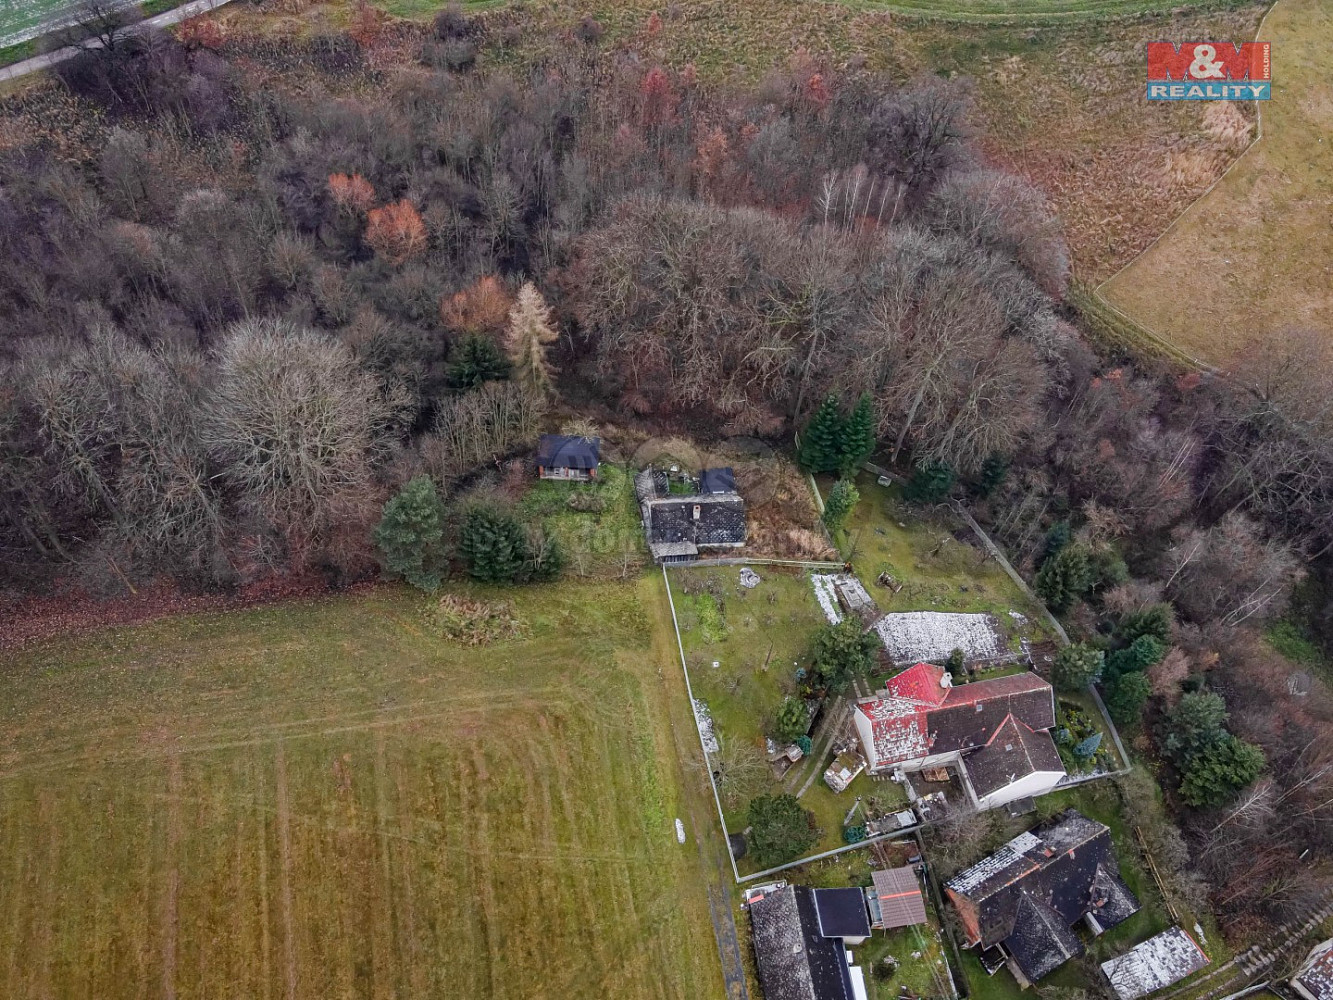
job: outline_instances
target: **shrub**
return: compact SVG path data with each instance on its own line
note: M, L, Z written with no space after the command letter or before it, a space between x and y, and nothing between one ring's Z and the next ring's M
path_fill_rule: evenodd
M868 832L866 827L863 823L862 825L848 826L843 829L843 838L845 843L850 844L859 843L867 839Z
M417 476L410 481L393 497L385 503L381 519L373 533L373 539L380 552L385 568L419 589L430 591L439 588L443 557L441 546L445 510L434 483L428 476Z
M793 742L807 733L809 726L809 713L805 702L800 698L789 696L784 701L778 711L775 721L774 737L783 742Z
M813 743L811 739L808 735L800 735L793 741L801 750L803 754L808 755L812 752L813 747Z
M1075 643L1060 650L1057 654L1053 668L1052 677L1055 687L1060 691L1075 692L1085 690L1087 686L1099 677L1103 667L1104 655L1102 651L1083 643Z
M952 467L946 463L932 460L925 460L917 465L903 492L904 498L910 502L922 504L937 503L947 498L955 482L956 475Z
M1138 721L1151 692L1151 682L1143 672L1132 672L1117 676L1107 687L1105 698L1107 709L1113 721L1120 725L1127 725Z
M859 492L853 482L847 479L840 479L831 490L825 504L825 508L822 519L830 531L835 531L842 527L846 519L859 501Z
M748 810L748 821L751 829L748 840L750 850L757 864L765 868L793 860L809 849L817 841L817 829L814 815L800 806L799 801L791 794L759 796L751 801Z

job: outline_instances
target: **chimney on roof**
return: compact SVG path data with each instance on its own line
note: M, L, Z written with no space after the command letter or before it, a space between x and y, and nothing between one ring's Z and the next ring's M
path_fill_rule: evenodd
M952 686L952 677L950 671L944 671L941 676L939 683L942 688L947 689Z

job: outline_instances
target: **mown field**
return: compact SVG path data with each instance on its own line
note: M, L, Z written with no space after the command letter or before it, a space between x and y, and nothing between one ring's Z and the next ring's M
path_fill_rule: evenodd
M514 605L526 635L488 648L461 648L431 637L420 596L394 589L232 614L179 619L44 645L7 658L0 716L0 871L0 995L7 997L537 997L665 1000L722 994L703 866L670 727L671 708L642 602L662 600L649 581L519 591ZM672 822L681 814L692 826L689 844L677 845Z
M1333 81L1329 77L1327 51L1333 40L1333 8L1323 0L1278 0L1265 22L1260 36L1273 44L1273 98L1263 106L1263 136L1208 195L1192 206L1152 248L1101 288L1102 296L1134 320L1201 359L1223 366L1239 351L1291 326L1329 330L1333 298L1333 159Z

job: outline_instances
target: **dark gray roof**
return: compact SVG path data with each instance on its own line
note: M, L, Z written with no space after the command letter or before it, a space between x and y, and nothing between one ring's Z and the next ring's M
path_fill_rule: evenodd
M759 978L765 1000L851 1000L852 995L844 948L840 938L825 937L820 932L813 891L806 887L786 886L751 902L749 908Z
M665 497L648 502L649 543L689 541L699 546L734 544L744 542L746 534L745 502L734 493L710 496Z
M1055 913L1066 929L1091 912L1105 930L1117 925L1139 909L1138 901L1119 876L1109 828L1071 809L1014 839L992 855L955 876L945 885L949 893L970 901L976 908L982 948L1003 944L1013 955L1015 947L1024 951L1027 968L1037 969L1066 950L1059 936L1042 938L1025 929L1030 922L1019 916L1039 904ZM1038 954L1038 945L1043 939L1050 950Z
M699 492L703 494L736 493L736 484L733 470L729 467L704 469L700 479L700 487Z
M1056 911L1044 901L1026 892L1020 892L1018 896L1015 924L1012 932L1004 941L1004 946L1029 982L1036 982L1070 959L1083 953L1083 948L1077 937Z
M1055 722L1054 697L1052 688L1045 683L1035 684L1031 679L1036 675L1024 674L976 682L953 689L942 706L930 711L927 721L931 753L960 751L985 745L1010 715L1033 731L1049 729ZM968 698L974 688L980 689L985 686L986 697Z
M540 437L537 454L537 464L546 468L566 468L584 470L596 469L599 465L600 439L577 436L547 434Z
M1028 775L1040 771L1064 772L1064 767L1052 739L1046 730L1035 731L1010 715L992 735L988 743L967 757L964 764L976 795L983 797Z
M815 904L821 933L826 937L868 937L871 931L863 890L855 888L814 889Z

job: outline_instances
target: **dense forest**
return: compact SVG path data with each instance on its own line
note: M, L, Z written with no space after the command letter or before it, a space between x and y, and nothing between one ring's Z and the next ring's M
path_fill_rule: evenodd
M1100 679L1116 712L1141 730L1192 846L1158 830L1159 858L1182 893L1212 892L1228 931L1280 918L1333 883L1333 701L1317 673L1295 698L1289 654L1333 649L1333 419L1330 348L1302 332L1216 376L1115 355L1084 337L1064 300L1070 265L1060 226L1039 190L987 163L976 142L966 80L893 81L798 54L754 87L703 86L693 73L606 48L591 17L540 66L506 57L520 23L445 10L428 29L391 23L363 8L347 33L282 44L226 36L207 20L135 37L103 25L105 47L61 66L59 79L0 103L0 119L61 111L87 143L10 143L0 156L0 586L21 594L76 588L103 595L163 575L188 588L230 588L271 574L318 572L335 586L379 572L374 533L386 500L424 474L462 521L479 473L528 448L544 421L574 417L699 436L752 435L785 442L828 397L869 400L884 459L933 478L926 495L964 497L1082 640L1060 669Z

